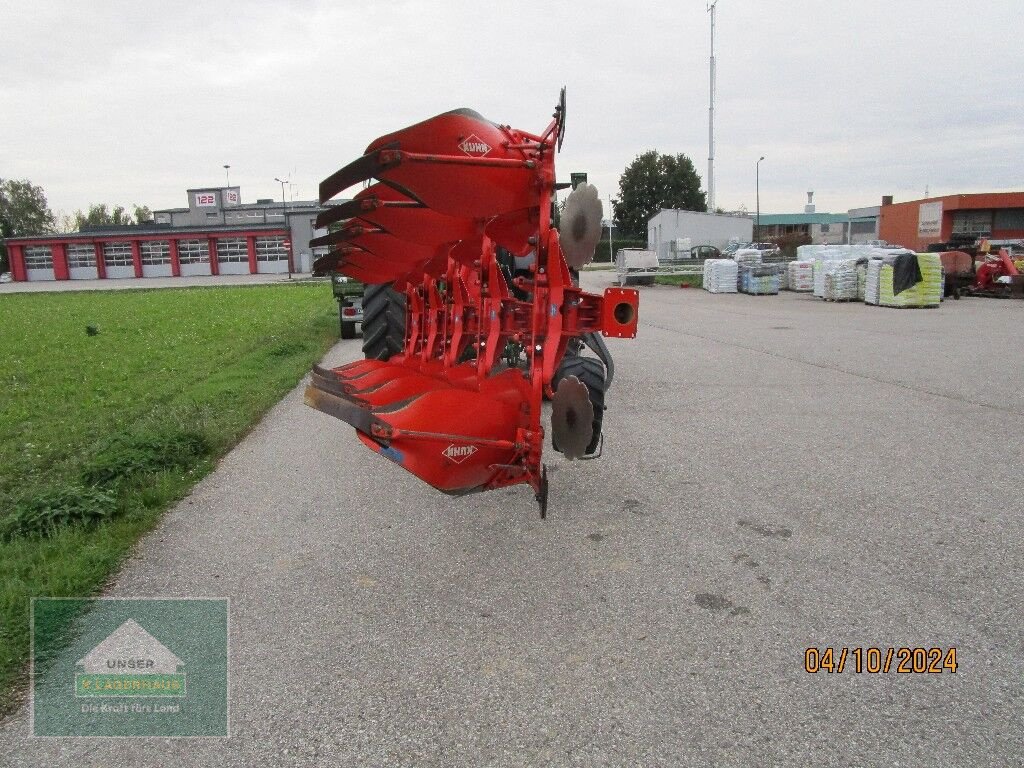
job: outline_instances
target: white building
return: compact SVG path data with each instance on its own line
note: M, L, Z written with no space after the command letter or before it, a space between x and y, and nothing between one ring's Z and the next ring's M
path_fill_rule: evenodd
M672 242L689 238L691 246L711 245L719 249L724 249L733 238L747 244L753 239L753 221L749 216L707 213L674 209L663 209L648 221L648 249L656 252L659 259L667 259L675 255L672 251Z

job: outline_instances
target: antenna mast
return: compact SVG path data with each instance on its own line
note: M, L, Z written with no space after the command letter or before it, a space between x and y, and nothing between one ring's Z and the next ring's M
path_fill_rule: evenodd
M715 19L716 7L718 0L714 0L707 5L707 10L710 14L711 45L710 52L710 93L709 116L709 148L707 182L707 210L712 213L715 209L714 157L715 156L714 133L714 122L716 78L714 44L715 36Z

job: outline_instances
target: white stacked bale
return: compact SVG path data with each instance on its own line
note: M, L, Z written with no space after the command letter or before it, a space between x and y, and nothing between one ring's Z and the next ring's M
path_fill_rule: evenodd
M797 247L797 261L804 262L814 262L817 258L818 254L828 246L818 245L802 245Z
M714 259L705 261L704 286L709 293L736 293L738 286L738 265L732 259Z
M822 259L820 254L813 263L813 296L820 298L824 298L824 287L826 271L830 271L834 262Z
M879 288L880 284L880 275L884 260L880 257L873 257L868 261L865 282L864 303L871 305L878 305L880 292Z
M795 261L788 264L788 284L789 290L800 292L812 292L814 287L814 263L811 261Z
M713 259L706 259L702 266L702 287L706 290L708 290L711 266Z
M733 254L733 258L738 265L743 266L745 265L762 264L762 255L760 251L755 249L739 249Z
M856 259L846 259L846 260L827 262L823 270L823 287L822 297L826 300L839 301L856 300L858 292L858 263Z

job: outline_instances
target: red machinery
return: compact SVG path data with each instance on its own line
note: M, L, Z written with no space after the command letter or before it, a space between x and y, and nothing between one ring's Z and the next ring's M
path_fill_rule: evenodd
M992 254L987 247L987 242L983 242L979 256L984 259L975 267L975 280L970 289L972 293L1001 296L1009 296L1015 286L1019 294L1021 281L1019 271L1010 257L1009 251L1005 248L1001 248L996 254Z
M374 140L363 155L325 180L319 188L322 203L357 183L377 179L347 202L329 208L316 222L321 227L345 221L338 229L310 244L335 246L316 266L318 271L335 270L369 284L391 283L406 295L405 334L403 352L386 360L362 360L330 370L315 367L305 403L351 424L364 444L443 492L458 495L523 483L530 483L545 515L548 483L542 461L541 403L545 395L552 397L556 446L571 459L584 455L599 437L592 428L595 400L576 376L555 376L566 353L585 334L633 338L637 332L637 291L608 287L601 296L581 291L569 270L591 260L600 232L600 204L592 187L581 186L567 201L568 233L563 240L551 223L555 150L561 146L565 123L565 89L551 122L540 136L490 122L472 110L460 108ZM512 277L499 266L498 247L531 264ZM509 365L507 349L523 350L523 365Z
M959 300L964 291L969 290L975 279L973 256L967 252L960 250L941 251L939 255L944 277L944 296Z

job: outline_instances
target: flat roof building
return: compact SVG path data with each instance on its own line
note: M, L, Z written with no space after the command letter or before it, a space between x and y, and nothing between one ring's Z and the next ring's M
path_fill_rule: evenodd
M891 196L884 197L880 211L879 235L883 240L918 251L925 251L930 244L949 242L955 235L980 237L986 236L996 240L1024 240L1024 192L1002 192L953 195L894 203Z
M689 240L689 247L709 245L723 250L732 240L750 242L753 229L753 220L747 215L720 214L674 209L662 209L648 221L647 247L657 253L659 259L682 258L678 250L679 241Z
M328 249L309 249L309 239L324 232L315 230L315 217L324 208L317 201L293 201L286 204L268 199L242 204L239 187L208 187L188 190L188 207L156 210L152 221L134 225L85 228L80 232L11 238L6 241L14 281L37 280L102 279L141 277L169 277L203 275L311 272L313 260Z

